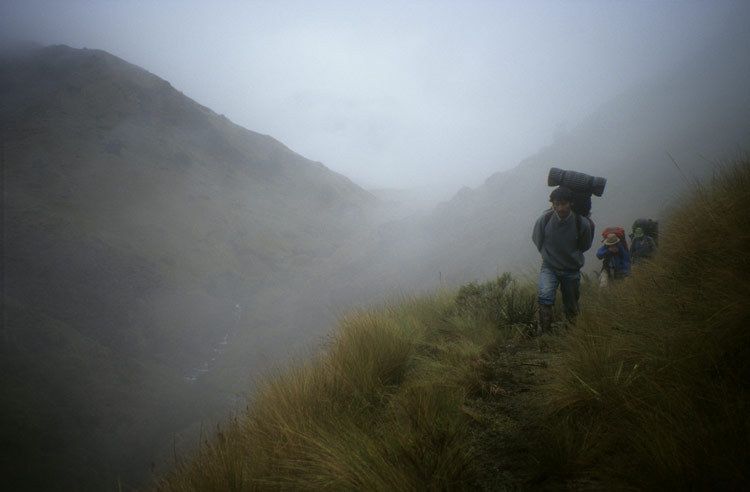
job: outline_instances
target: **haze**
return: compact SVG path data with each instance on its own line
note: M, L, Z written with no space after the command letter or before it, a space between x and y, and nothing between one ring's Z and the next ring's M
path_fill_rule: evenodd
M1 3L0 30L9 38L106 50L162 77L190 97L250 129L273 136L300 154L317 161L369 188L403 188L424 187L452 192L462 185L476 186L494 172L509 168L577 123L604 101L680 61L708 43L741 7L741 2L377 2L197 2L32 1Z

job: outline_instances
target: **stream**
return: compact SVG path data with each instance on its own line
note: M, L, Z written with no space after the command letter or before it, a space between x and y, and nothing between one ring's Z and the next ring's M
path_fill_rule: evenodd
M213 346L211 357L198 366L192 369L184 376L184 380L189 383L194 383L213 369L217 361L226 350L230 341L230 333L229 331L224 334L222 339ZM242 308L240 304L235 304L232 315L235 331L238 327L242 317Z

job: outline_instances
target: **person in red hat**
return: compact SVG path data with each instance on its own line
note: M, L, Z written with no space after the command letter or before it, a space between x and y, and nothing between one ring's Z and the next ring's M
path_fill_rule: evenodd
M610 233L602 240L603 244L597 251L596 256L603 261L602 270L602 275L606 275L609 280L619 280L629 275L631 262L630 255L622 240L615 233Z

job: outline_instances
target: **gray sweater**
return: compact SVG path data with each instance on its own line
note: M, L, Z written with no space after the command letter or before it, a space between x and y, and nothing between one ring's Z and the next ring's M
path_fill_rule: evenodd
M535 222L532 236L532 240L541 254L545 264L556 270L580 270L584 264L583 252L590 249L593 238L590 221L582 217L580 221L580 233L586 245L584 249L579 249L578 242L578 234L575 215L572 211L565 220L560 220L557 214L553 212L546 226L543 231L545 216L551 212L547 211Z

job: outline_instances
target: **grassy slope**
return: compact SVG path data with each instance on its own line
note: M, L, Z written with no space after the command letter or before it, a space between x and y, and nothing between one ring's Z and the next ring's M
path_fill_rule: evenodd
M247 413L205 444L200 454L157 485L164 490L242 490L259 488L400 490L462 488L639 488L738 487L745 483L748 458L748 371L747 300L750 293L747 256L741 253L750 238L750 220L743 209L750 198L750 161L722 171L709 188L696 190L666 225L658 259L634 271L633 277L604 293L585 285L584 312L575 328L533 340L522 334L532 315L533 286L508 283L508 277L487 284L466 286L456 295L445 293L372 312L355 313L344 320L326 349L314 359L265 379Z
M397 307L386 307L379 311L355 313L344 320L324 351L312 360L264 380L247 414L206 445L196 461L181 466L179 472L160 485L165 488L179 490L226 490L258 487L355 489L364 487L384 490L420 488L426 482L438 487L472 485L482 473L481 442L472 430L475 412L469 403L498 389L487 383L489 366L486 356L513 338L514 330L499 331L488 316L474 316L482 298L469 291L465 304L457 304L449 294L439 294L431 298L406 300ZM534 312L526 310L527 323ZM504 291L517 291L511 284ZM529 300L532 292L522 293Z
M704 488L719 485L736 488L747 481L749 432L748 395L750 347L747 329L750 288L748 256L744 252L750 238L750 219L744 209L750 198L750 163L746 159L739 167L722 170L708 188L698 188L673 215L664 235L658 260L634 272L633 277L613 291L591 298L575 330L562 343L563 364L555 368L549 384L543 390L540 421L546 451L544 467L549 476L580 475L633 487Z

